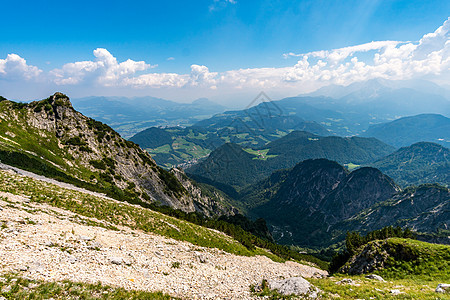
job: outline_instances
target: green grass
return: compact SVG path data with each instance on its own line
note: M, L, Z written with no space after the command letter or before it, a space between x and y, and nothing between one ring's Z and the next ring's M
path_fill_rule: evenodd
M157 300L170 299L178 299L159 292L150 292L134 290L127 290L123 288L113 287L100 284L102 283L93 284L74 282L68 280L53 282L49 282L27 279L13 273L0 275L0 291L0 295L8 299L48 299L52 298L57 299L133 299L153 299ZM4 290L10 290L7 292Z
M310 279L309 281L324 291L324 299L334 298L338 295L345 299L361 298L366 299L450 299L450 295L436 294L435 289L439 283L448 283L450 279L450 246L430 243L410 239L398 238L388 238L390 239L372 241L358 249L356 256L364 249L366 256L375 257L385 256L386 267L372 272L384 278L387 282L382 282L365 278L365 275L334 274L333 277L321 279ZM351 278L357 285L335 284L343 278ZM391 295L390 290L399 289L403 293L399 295Z
M191 130L193 129L191 129L188 134L187 137L195 139L204 140L206 140L207 139L206 134L198 133L196 136L195 133Z
M145 149L151 154L166 153L170 153L171 149L170 145L167 144L153 149Z
M391 238L382 242L381 247L376 247L376 241L372 242L374 251L386 251L389 255L387 262L389 267L375 273L389 279L406 279L412 276L417 279L430 281L439 278L443 282L450 282L450 245L433 244L411 239Z
M360 167L360 165L352 163L346 163L348 164L344 164L345 168L346 166L349 171L353 171L355 169Z
M279 156L277 155L267 155L267 154L270 149L255 150L251 148L244 148L243 150L250 154L255 155L254 160L262 160L264 161L268 159L269 158L273 158Z
M409 299L434 299L450 299L450 295L440 294L436 293L435 289L439 283L445 282L437 276L431 280L426 280L413 276L403 279L391 279L384 282L368 279L363 275L352 276L339 274L329 278L315 279L308 279L308 281L323 291L321 294L321 299ZM338 284L335 283L345 278L351 279L358 285ZM390 294L390 291L396 289L403 293L397 295Z

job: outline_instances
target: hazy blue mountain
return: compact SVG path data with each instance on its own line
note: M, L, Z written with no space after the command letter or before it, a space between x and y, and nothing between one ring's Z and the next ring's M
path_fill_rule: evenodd
M425 183L437 183L448 186L450 185L450 150L438 144L427 142L420 142L410 146L401 148L397 151L371 164L371 166L379 169L384 173L392 178L399 184L403 186L424 184Z
M352 115L353 119L365 116L365 119L361 119L360 129L364 130L370 125L395 119L401 117L412 115L428 113L435 113L450 116L450 91L431 82L414 80L406 81L389 81L381 79L374 79L366 81L353 83L347 86L330 85L317 90L317 91L300 96L303 102L318 108L335 110L343 113Z
M191 125L202 119L210 117L215 114L224 111L225 107L211 101L205 98L198 99L190 103L178 103L173 101L147 96L149 97L135 97L131 98L123 97L90 97L74 99L73 104L76 109L86 115L97 119L108 124L122 135L127 138L140 131L146 128L154 126L170 126L181 125L186 126Z
M347 100L352 99L358 99L361 101L368 101L379 96L380 94L400 89L410 89L419 92L434 95L448 99L450 99L450 90L448 87L440 86L432 82L424 80L404 80L398 81L378 78L360 82L355 82L347 86L337 85L332 84L321 88L313 92L299 95L299 96L322 97L326 97L336 99L344 99L348 96Z
M389 122L400 117L423 112L450 112L450 102L445 95L445 89L425 81L393 83L385 80L378 79L352 84L347 87L335 86L326 87L308 96L291 97L275 101L263 102L248 109L223 112L198 122L187 129L174 127L165 129L172 137L172 143L161 144L157 147L139 144L148 150L158 163L166 167L177 165L190 164L205 156L221 145L227 142L235 143L247 148L260 149L268 143L293 131L307 131L323 136L352 136L356 135L371 136L364 133L371 125ZM420 139L398 145L393 143L396 147L405 146L421 140L439 142L438 140ZM144 142L133 137L130 139L138 143ZM397 140L396 131L392 131L393 139ZM204 105L202 100L197 101ZM193 132L202 132L197 134Z
M424 141L438 143L449 148L450 144L450 118L437 114L422 114L414 116L406 117L395 120L391 122L373 125L361 136L374 137L396 147L408 146L414 143Z

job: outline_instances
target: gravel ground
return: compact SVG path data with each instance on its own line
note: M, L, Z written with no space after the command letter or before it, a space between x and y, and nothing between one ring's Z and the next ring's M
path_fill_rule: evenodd
M87 226L76 222L77 216L71 212L47 205L30 202L26 197L0 192L0 197L7 197L7 201L0 200L0 224L4 224L0 230L0 272L20 272L25 277L50 281L69 280L93 283L100 282L105 284L139 290L160 291L186 299L251 299L250 286L261 283L262 279L277 279L299 276L308 277L326 275L326 271L293 262L277 263L263 256L247 257L233 255L217 249L204 248L156 235L137 231L122 226L119 231L109 230L101 227Z

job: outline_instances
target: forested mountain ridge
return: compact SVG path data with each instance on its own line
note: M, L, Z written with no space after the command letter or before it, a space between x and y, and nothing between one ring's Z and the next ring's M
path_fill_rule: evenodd
M391 177L399 184L403 186L424 184L425 183L438 183L446 186L450 186L450 150L443 146L435 143L425 142L419 142L407 147L403 147L391 154L374 162L370 165L381 170L382 172Z
M336 161L342 164L366 164L393 152L395 148L373 138L325 136L319 136L305 131L294 131L285 136L256 149L246 148L236 144L225 144L214 151L202 161L186 169L187 173L202 177L215 182L232 186L238 189L263 179L276 170L290 168L304 160L322 158Z

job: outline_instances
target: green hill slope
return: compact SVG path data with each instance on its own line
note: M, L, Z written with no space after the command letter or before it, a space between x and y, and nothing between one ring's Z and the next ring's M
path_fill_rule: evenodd
M384 173L393 178L399 184L404 186L411 185L417 185L425 183L438 183L446 186L450 185L450 150L438 144L426 142L419 142L408 147L404 147L393 153L371 164L371 166L379 169Z
M138 144L149 152L157 163L168 168L174 166L189 163L205 156L225 143L236 143L245 148L256 148L264 145L295 130L309 131L321 135L327 135L331 133L317 122L309 121L295 115L291 115L273 111L276 107L260 109L256 108L239 111L229 111L199 122L189 127L150 128L134 135L130 140Z
M446 245L433 244L410 239L392 238L384 240L378 240L372 241L360 248L340 270L340 272L351 274L374 273L378 274L387 279L393 279L406 278L412 276L419 278L431 280L438 278L443 282L450 280L450 274L448 271L450 259L450 246Z

